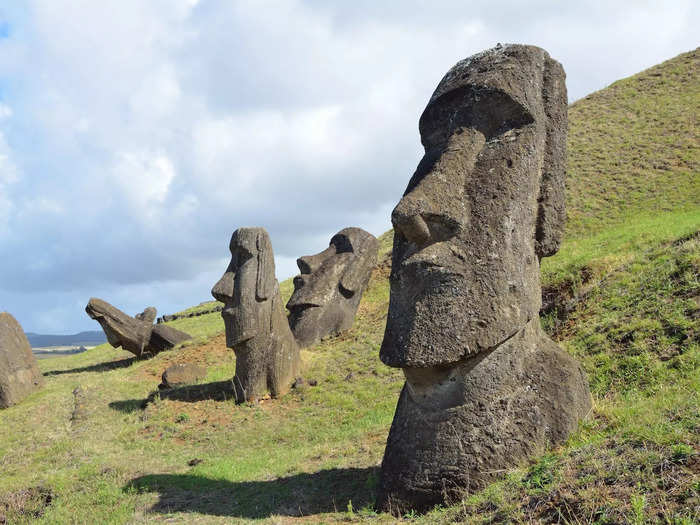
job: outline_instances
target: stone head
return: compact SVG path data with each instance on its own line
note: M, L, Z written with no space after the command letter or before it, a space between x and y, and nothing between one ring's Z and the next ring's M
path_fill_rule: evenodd
M230 243L231 261L225 273L212 289L212 296L225 305L222 314L225 325L227 346L232 348L236 345L270 332L271 300L278 287L275 275L274 256L269 236L264 228L240 228L233 232Z
M538 315L540 304L539 259L557 252L564 225L565 144L567 121L567 101L564 70L543 50L534 46L508 45L494 48L457 63L441 80L420 119L419 128L425 153L391 217L395 232L392 265L390 311L380 356L387 365L402 367L427 367L448 365L466 357L498 346Z
M341 230L332 237L328 248L318 254L301 257L296 261L301 274L294 278L294 292L287 304L290 315L290 325L300 343L305 344L336 331L347 328L346 324L351 324L361 295L367 285L372 268L376 265L376 260L378 245L376 238L362 229L352 227Z

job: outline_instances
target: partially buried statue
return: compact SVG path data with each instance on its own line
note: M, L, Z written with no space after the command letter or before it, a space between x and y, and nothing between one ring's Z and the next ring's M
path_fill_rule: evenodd
M86 307L86 313L101 325L109 343L115 348L122 347L122 349L131 352L138 358L150 357L164 350L172 348L180 342L191 339L190 335L163 324L153 325L157 312L155 308L151 307L146 308L143 312L132 317L103 300L96 298L91 298Z
M44 385L44 380L32 351L30 344L21 326L13 316L6 312L0 312L0 409L9 407L18 403Z
M232 348L236 355L236 370L234 385L237 402L257 401L269 391L274 398L287 393L300 367L299 348L289 327L275 276L274 256L268 232L262 228L240 228L233 233L230 243L231 261L224 275L213 287L212 294L217 300L225 304L222 315L225 325L227 347Z
M420 119L419 128L425 153L391 217L395 229L388 319L380 356L385 365L403 368L406 380L397 406L382 465L377 506L397 514L411 509L420 511L450 501L484 485L500 473L550 444L563 442L590 409L590 395L586 379L578 363L543 333L538 316L541 303L540 259L558 251L565 220L564 191L567 120L567 101L564 69L541 48L509 44L489 50L457 63L439 83Z
M351 327L361 299L377 261L378 243L375 237L360 228L345 228L333 236L327 249L315 255L301 257L296 261L301 273L294 278L294 292L287 304L290 313L289 320L290 326L298 343L302 347L310 346L325 336L337 334Z

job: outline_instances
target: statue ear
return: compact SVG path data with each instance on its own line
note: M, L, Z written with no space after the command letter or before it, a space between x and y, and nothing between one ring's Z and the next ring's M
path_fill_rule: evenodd
M269 237L265 231L257 234L256 241L257 255L256 299L263 300L269 299L273 295L276 282L275 274L274 255Z
M536 252L539 258L550 256L558 251L562 238L566 220L565 203L566 155L567 120L568 103L564 69L558 62L546 56L544 73L542 96L546 121L546 142L538 202L538 212L535 244Z

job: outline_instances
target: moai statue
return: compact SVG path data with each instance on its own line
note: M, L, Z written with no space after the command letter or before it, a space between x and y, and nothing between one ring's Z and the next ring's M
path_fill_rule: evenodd
M6 312L0 312L0 408L7 408L20 402L27 396L43 386L44 380L32 351L30 344L21 326L12 315Z
M543 333L538 315L541 302L540 259L558 251L564 225L567 100L564 69L541 48L511 44L491 49L457 63L442 79L420 118L419 127L425 153L392 215L395 232L390 287L390 307L380 358L386 365L403 368L406 379L393 420L382 465L377 507L398 514L410 509L421 511L453 500L485 484L501 472L551 444L563 442L592 406L587 381L578 363Z
M290 313L289 320L290 326L299 345L303 348L313 344L325 336L338 334L351 327L361 299L377 261L378 243L375 237L360 228L345 228L333 236L327 249L315 255L301 257L296 261L301 273L294 278L294 292L286 306Z
M225 325L227 347L232 348L236 355L236 371L234 382L237 401L257 401L269 391L274 398L287 393L300 367L299 349L290 329L279 292L279 286L275 276L274 256L269 236L264 228L240 228L233 233L230 243L231 261L224 275L213 287L212 294L217 300L225 304L222 315Z
M132 317L103 300L96 298L91 298L86 307L86 313L100 324L111 346L115 348L119 347L134 354L137 358L150 357L164 350L172 348L178 343L191 339L191 335L162 324L153 325L158 311L153 307L148 307L142 312Z

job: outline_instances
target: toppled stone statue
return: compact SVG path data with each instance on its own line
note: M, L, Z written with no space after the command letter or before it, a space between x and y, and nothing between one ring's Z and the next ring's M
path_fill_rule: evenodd
M32 352L30 344L21 326L12 315L6 312L0 312L0 408L7 408L20 402L27 396L42 386L44 382L35 357Z
M567 100L564 69L541 48L512 44L491 49L459 62L442 79L419 120L420 135L426 152L391 218L395 229L388 319L379 357L386 365L403 368L406 377L387 442L378 494L378 508L400 514L410 509L423 511L480 487L505 470L550 444L563 442L590 408L588 383L578 363L544 334L537 317L541 302L540 259L558 251L564 225L564 190L567 120Z
M279 292L279 286L275 276L274 256L269 236L264 228L240 228L233 232L230 243L231 261L225 273L212 289L214 298L225 304L222 315L225 325L227 347L232 348L236 356L236 372L233 380L237 402L256 401L269 391L272 397L278 397L288 392L300 366L299 348L290 329Z
M335 335L351 327L362 296L368 284L372 270L376 266L378 247L378 243L375 237L360 228L345 228L333 236L327 249L315 255L301 257L296 261L301 273L294 278L294 292L286 306L290 312L289 321L294 336L301 347L306 347L329 335Z
M121 347L125 350L131 352L138 358L155 355L161 351L173 348L176 344L192 338L190 335L162 324L153 325L157 312L154 307L148 307L141 313L133 317L128 315L105 301L97 298L91 298L86 307L87 314L101 325L109 343L115 348Z

